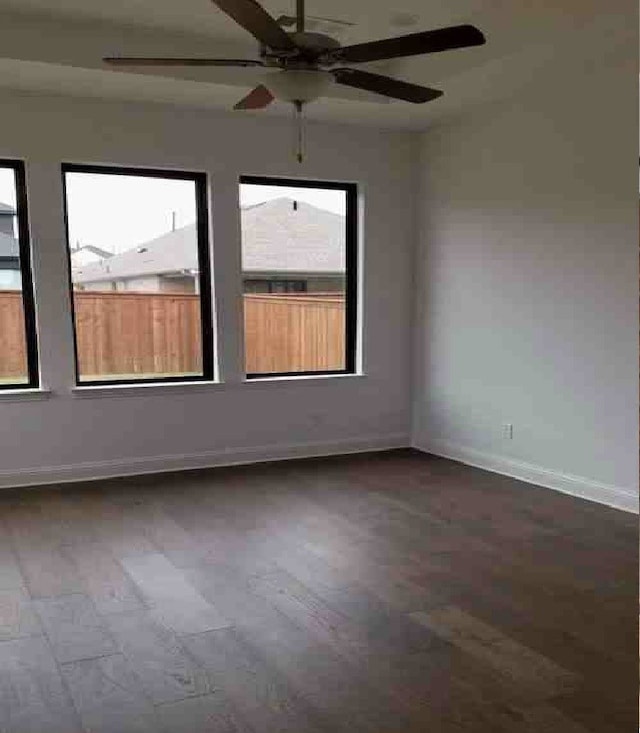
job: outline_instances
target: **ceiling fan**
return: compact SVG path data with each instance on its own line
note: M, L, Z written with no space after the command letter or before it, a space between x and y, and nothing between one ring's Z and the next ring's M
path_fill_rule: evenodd
M263 109L276 99L292 103L300 120L303 105L323 96L334 83L417 104L428 102L442 96L441 91L358 69L344 67L344 63L362 63L439 52L485 44L485 38L481 31L471 25L459 25L343 47L339 42L325 34L305 31L305 0L296 0L295 32L287 32L283 27L290 24L288 15L275 20L256 0L212 0L214 4L257 39L260 44L259 59L176 58L106 57L103 62L117 67L172 66L199 67L261 67L267 69L257 86L233 108L237 110L252 110Z

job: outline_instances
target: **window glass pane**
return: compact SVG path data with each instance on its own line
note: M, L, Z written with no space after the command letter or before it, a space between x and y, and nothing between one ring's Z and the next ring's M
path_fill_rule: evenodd
M165 177L157 174L104 172L68 167L65 171L70 267L73 291L78 377L80 382L128 381L210 378L210 359L203 359L203 330L201 297L205 299L207 312L209 294L202 291L204 280L200 274L206 267L206 246L199 242L198 216L204 215L197 205L201 179Z
M31 292L23 290L23 268L25 272L25 283L27 288L31 289L28 256L28 242L21 242L21 231L26 231L26 226L20 228L18 217L27 216L22 209L19 190L24 184L19 165L0 163L0 388L27 386L37 386L37 376L35 364L35 332L28 336L28 328L33 329L33 320Z
M346 188L328 188L251 182L244 177L240 187L246 371L249 375L343 371L347 369L348 242L347 215L348 192Z

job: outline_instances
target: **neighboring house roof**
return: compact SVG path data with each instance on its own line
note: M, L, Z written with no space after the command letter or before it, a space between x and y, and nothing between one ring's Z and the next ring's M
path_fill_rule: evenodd
M0 215L7 215L11 216L15 215L16 212L14 207L8 204L6 204L2 202L0 202Z
M113 253L92 245L84 245L76 249L72 249L70 255L72 268L74 269L112 257Z
M196 270L198 266L195 225L191 225L161 236L144 244L106 259L77 268L74 273L74 282L79 283L167 274L185 270Z
M335 274L345 272L345 252L344 217L300 201L293 211L293 199L281 198L241 209L243 246L242 267L244 272L261 272ZM74 280L78 283L129 278L198 270L195 224L176 230L101 262L89 264L76 270Z
M0 258L4 259L7 258L19 258L19 244L17 239L10 235L0 232Z
M339 273L345 271L345 234L344 217L299 201L297 211L293 211L293 199L280 198L247 208L241 211L243 244L242 261L243 271L263 271L325 273Z

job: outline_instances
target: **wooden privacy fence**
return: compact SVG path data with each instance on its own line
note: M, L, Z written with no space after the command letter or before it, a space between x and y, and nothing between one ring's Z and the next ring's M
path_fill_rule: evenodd
M0 382L9 380L14 381L24 381L27 375L27 360L22 295L20 291L0 291Z
M189 374L201 372L201 329L199 296L190 294L106 292L76 291L74 297L79 366L82 377ZM248 372L261 372L340 369L344 367L345 319L344 297L331 294L305 295L274 295L250 294L244 296L246 368ZM0 291L0 381L25 375L26 361L21 294L13 291Z
M201 373L201 329L199 296L188 294L105 292L75 291L74 302L79 368L80 374L86 377L105 375L163 375Z
M244 296L245 350L246 372L251 373L326 370L344 369L345 364L345 314L344 297L332 294L304 295L270 295L253 294Z

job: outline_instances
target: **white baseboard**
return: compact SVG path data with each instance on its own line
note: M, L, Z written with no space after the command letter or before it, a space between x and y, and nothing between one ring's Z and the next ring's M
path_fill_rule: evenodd
M506 457L488 453L447 441L434 439L424 442L414 440L412 447L423 452L454 460L469 465L512 477L533 484L633 513L638 513L638 494L630 489L598 482L579 476L554 471L536 465Z
M0 489L46 484L83 481L172 471L245 464L301 458L367 452L409 447L411 442L409 434L392 434L334 441L321 441L279 445L271 445L241 448L232 448L192 454L176 454L137 458L130 458L40 467L21 470L0 471Z

